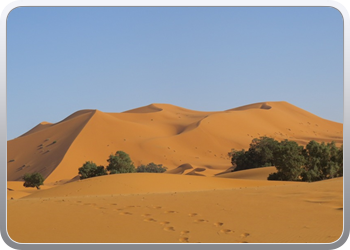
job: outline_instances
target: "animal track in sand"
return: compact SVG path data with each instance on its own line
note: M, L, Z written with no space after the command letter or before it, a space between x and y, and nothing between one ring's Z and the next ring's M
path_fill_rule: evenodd
M172 226L163 228L163 230L168 231L175 231L174 227L170 227Z
M163 207L159 206L153 206L153 208L157 209L161 209Z
M142 216L146 217L151 216L151 214L143 214Z
M144 221L149 222L156 222L156 220L152 218L147 218L145 219L144 220Z
M218 227L223 225L225 223L220 222L217 222L213 223L213 224Z
M249 243L246 241L240 241L237 243Z
M189 238L187 237L181 237L180 236L179 241L183 243L188 243L189 242Z
M112 203L109 205L119 205L116 203Z
M161 225L166 225L170 223L171 222L165 221L160 222Z
M223 233L227 233L225 234L230 233L231 233L235 232L229 229L222 229L218 232Z
M186 230L184 230L179 233L182 235L184 235L190 233L190 231Z
M189 216L191 217L193 217L199 214L196 213L190 213Z
M118 214L122 215L132 215L132 213L128 212L122 212Z

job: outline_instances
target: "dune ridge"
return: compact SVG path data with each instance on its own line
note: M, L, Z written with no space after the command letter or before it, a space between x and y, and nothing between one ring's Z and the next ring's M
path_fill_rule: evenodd
M77 177L79 167L87 161L93 161L98 165L107 165L107 157L119 150L127 152L136 166L153 162L157 164L162 164L168 168L168 173L177 172L176 168L183 164L188 163L194 168L205 169L199 173L191 173L209 176L213 176L226 170L231 167L230 160L228 153L232 148L241 149L247 149L252 139L262 136L268 136L280 140L286 139L293 140L303 145L312 140L328 142L335 141L339 146L342 142L343 125L319 117L286 102L262 102L223 111L211 112L194 111L168 104L153 104L119 113L107 113L97 110L82 110L73 114L56 124L40 124L21 136L8 142L8 181L20 180L25 172L41 172L46 178L45 183L52 184L69 181ZM46 137L57 142L48 146L50 141L45 142ZM43 143L41 151L37 147ZM191 171L185 170L183 175Z
M46 178L50 175L59 164L79 133L88 122L95 111L91 110L86 110L75 113L69 117L55 124L50 124L38 126L21 136L13 140L7 142L8 149L7 154L8 163L7 172L7 176L8 180L16 181L20 181L25 173L39 172Z
M119 113L108 113L97 110L83 110L76 112L57 123L42 122L18 138L8 141L7 165L7 230L10 237L20 243L240 243L330 243L339 239L343 229L343 177L309 183L305 182L267 181L268 175L276 170L274 166L233 172L228 153L232 148L247 149L252 139L269 135L277 140L290 139L304 145L311 140L328 142L334 141L339 145L343 140L343 125L319 117L286 102L261 102L223 111L211 112L194 111L168 104L153 104ZM153 162L168 167L165 173L129 173L102 176L79 180L78 169L87 161L93 161L98 165L107 165L107 157L119 150L127 152L136 166ZM23 187L22 176L28 172L41 172L46 179L40 190Z

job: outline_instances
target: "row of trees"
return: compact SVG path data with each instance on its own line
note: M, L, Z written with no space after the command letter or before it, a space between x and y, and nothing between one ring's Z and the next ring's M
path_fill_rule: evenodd
M110 155L107 161L109 163L106 168L103 166L97 166L93 161L88 161L84 163L82 167L78 169L79 173L80 179L84 179L88 178L110 174L128 173L141 172L147 172L160 173L164 172L168 169L161 164L150 163L146 165L141 165L136 168L133 163L128 154L122 151L117 151L114 155Z
M233 171L270 166L276 166L277 172L269 175L268 180L308 181L309 182L343 176L343 146L337 148L334 142L328 143L319 143L315 141L310 141L305 147L298 145L295 141L285 140L280 142L268 137L262 137L253 139L248 150L242 150L238 151L234 149L228 154L231 156L231 164L235 167Z
M285 140L280 142L268 137L262 137L253 139L248 150L237 150L233 149L229 154L231 158L231 164L235 167L233 171L270 166L276 166L277 172L269 175L268 180L308 181L309 182L343 176L343 146L337 148L334 142L328 143L311 141L304 147L299 145L294 141ZM122 151L117 151L114 155L110 155L107 161L109 163L106 168L103 166L97 166L93 161L87 161L79 170L80 179L84 179L102 175L123 173L146 172L160 173L164 172L168 169L161 164L150 163L146 165L140 165L136 169L128 154ZM31 174L25 174L23 178L25 187L35 187L39 190L39 186L43 184L44 178L40 173L35 173Z

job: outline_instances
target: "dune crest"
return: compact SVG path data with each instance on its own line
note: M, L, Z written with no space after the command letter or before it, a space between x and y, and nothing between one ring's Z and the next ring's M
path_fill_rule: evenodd
M128 153L136 166L153 162L157 164L162 164L168 168L168 173L179 173L192 172L179 167L187 162L192 168L205 169L199 173L193 171L192 174L211 176L224 172L231 167L230 159L228 153L232 148L239 149L247 149L253 138L268 136L280 140L289 139L304 145L311 140L329 142L334 141L339 145L343 140L343 124L326 120L286 102L261 102L223 111L211 112L195 111L168 104L153 104L119 113L107 113L97 110L82 110L76 112L59 122L54 124L43 122L16 139L8 141L8 181L19 181L26 172L41 172L46 179L45 183L49 184L62 183L74 179L78 173L78 169L87 161L93 161L98 165L106 166L109 155L121 150Z

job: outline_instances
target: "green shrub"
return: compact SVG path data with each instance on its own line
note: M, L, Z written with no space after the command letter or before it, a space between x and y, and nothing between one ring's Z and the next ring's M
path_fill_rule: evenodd
M269 175L268 180L307 181L309 182L343 176L343 146L337 148L334 142L328 143L319 143L315 141L310 141L305 148L292 141L286 140L279 142L267 137L261 137L258 139L254 139L250 145L248 151L243 150L239 151L233 149L229 154L231 157L231 164L235 167L233 171L236 171L245 169L269 166L276 166L277 172Z
M234 149L228 154L231 156L231 163L235 167L234 171L236 171L253 168L272 166L274 165L274 158L273 154L280 143L272 138L270 138L265 136L263 137L253 139L247 152L243 149L244 150L238 151Z
M35 188L40 189L39 185L43 185L44 180L43 176L39 173L31 173L33 174L26 173L23 178L25 182L24 182L23 186L26 187L37 187Z
M152 162L146 165L141 165L136 168L136 172L143 172L158 173L162 173L166 171L167 169L165 166L164 168L162 164L158 164L158 165Z
M107 169L110 173L110 174L127 173L132 173L136 171L136 170L128 154L122 151L118 151L114 154L116 155L110 155L109 159L107 161L109 162L109 166L108 164Z
M303 147L298 145L295 141L283 140L275 150L274 155L274 161L276 169L277 169L278 177L284 180L292 181L296 181L300 180L300 176L303 171L303 167L305 163L305 159L303 155Z
M80 179L84 179L93 177L98 176L107 175L107 172L104 166L97 166L94 162L88 161L85 163L84 163L82 167L78 169L79 171Z
M302 174L302 179L309 182L332 178L342 176L342 167L343 161L342 152L342 148L337 148L334 142L326 144L323 141L321 144L315 141L310 141L306 146L303 153L306 160L306 163L304 167L304 171Z

